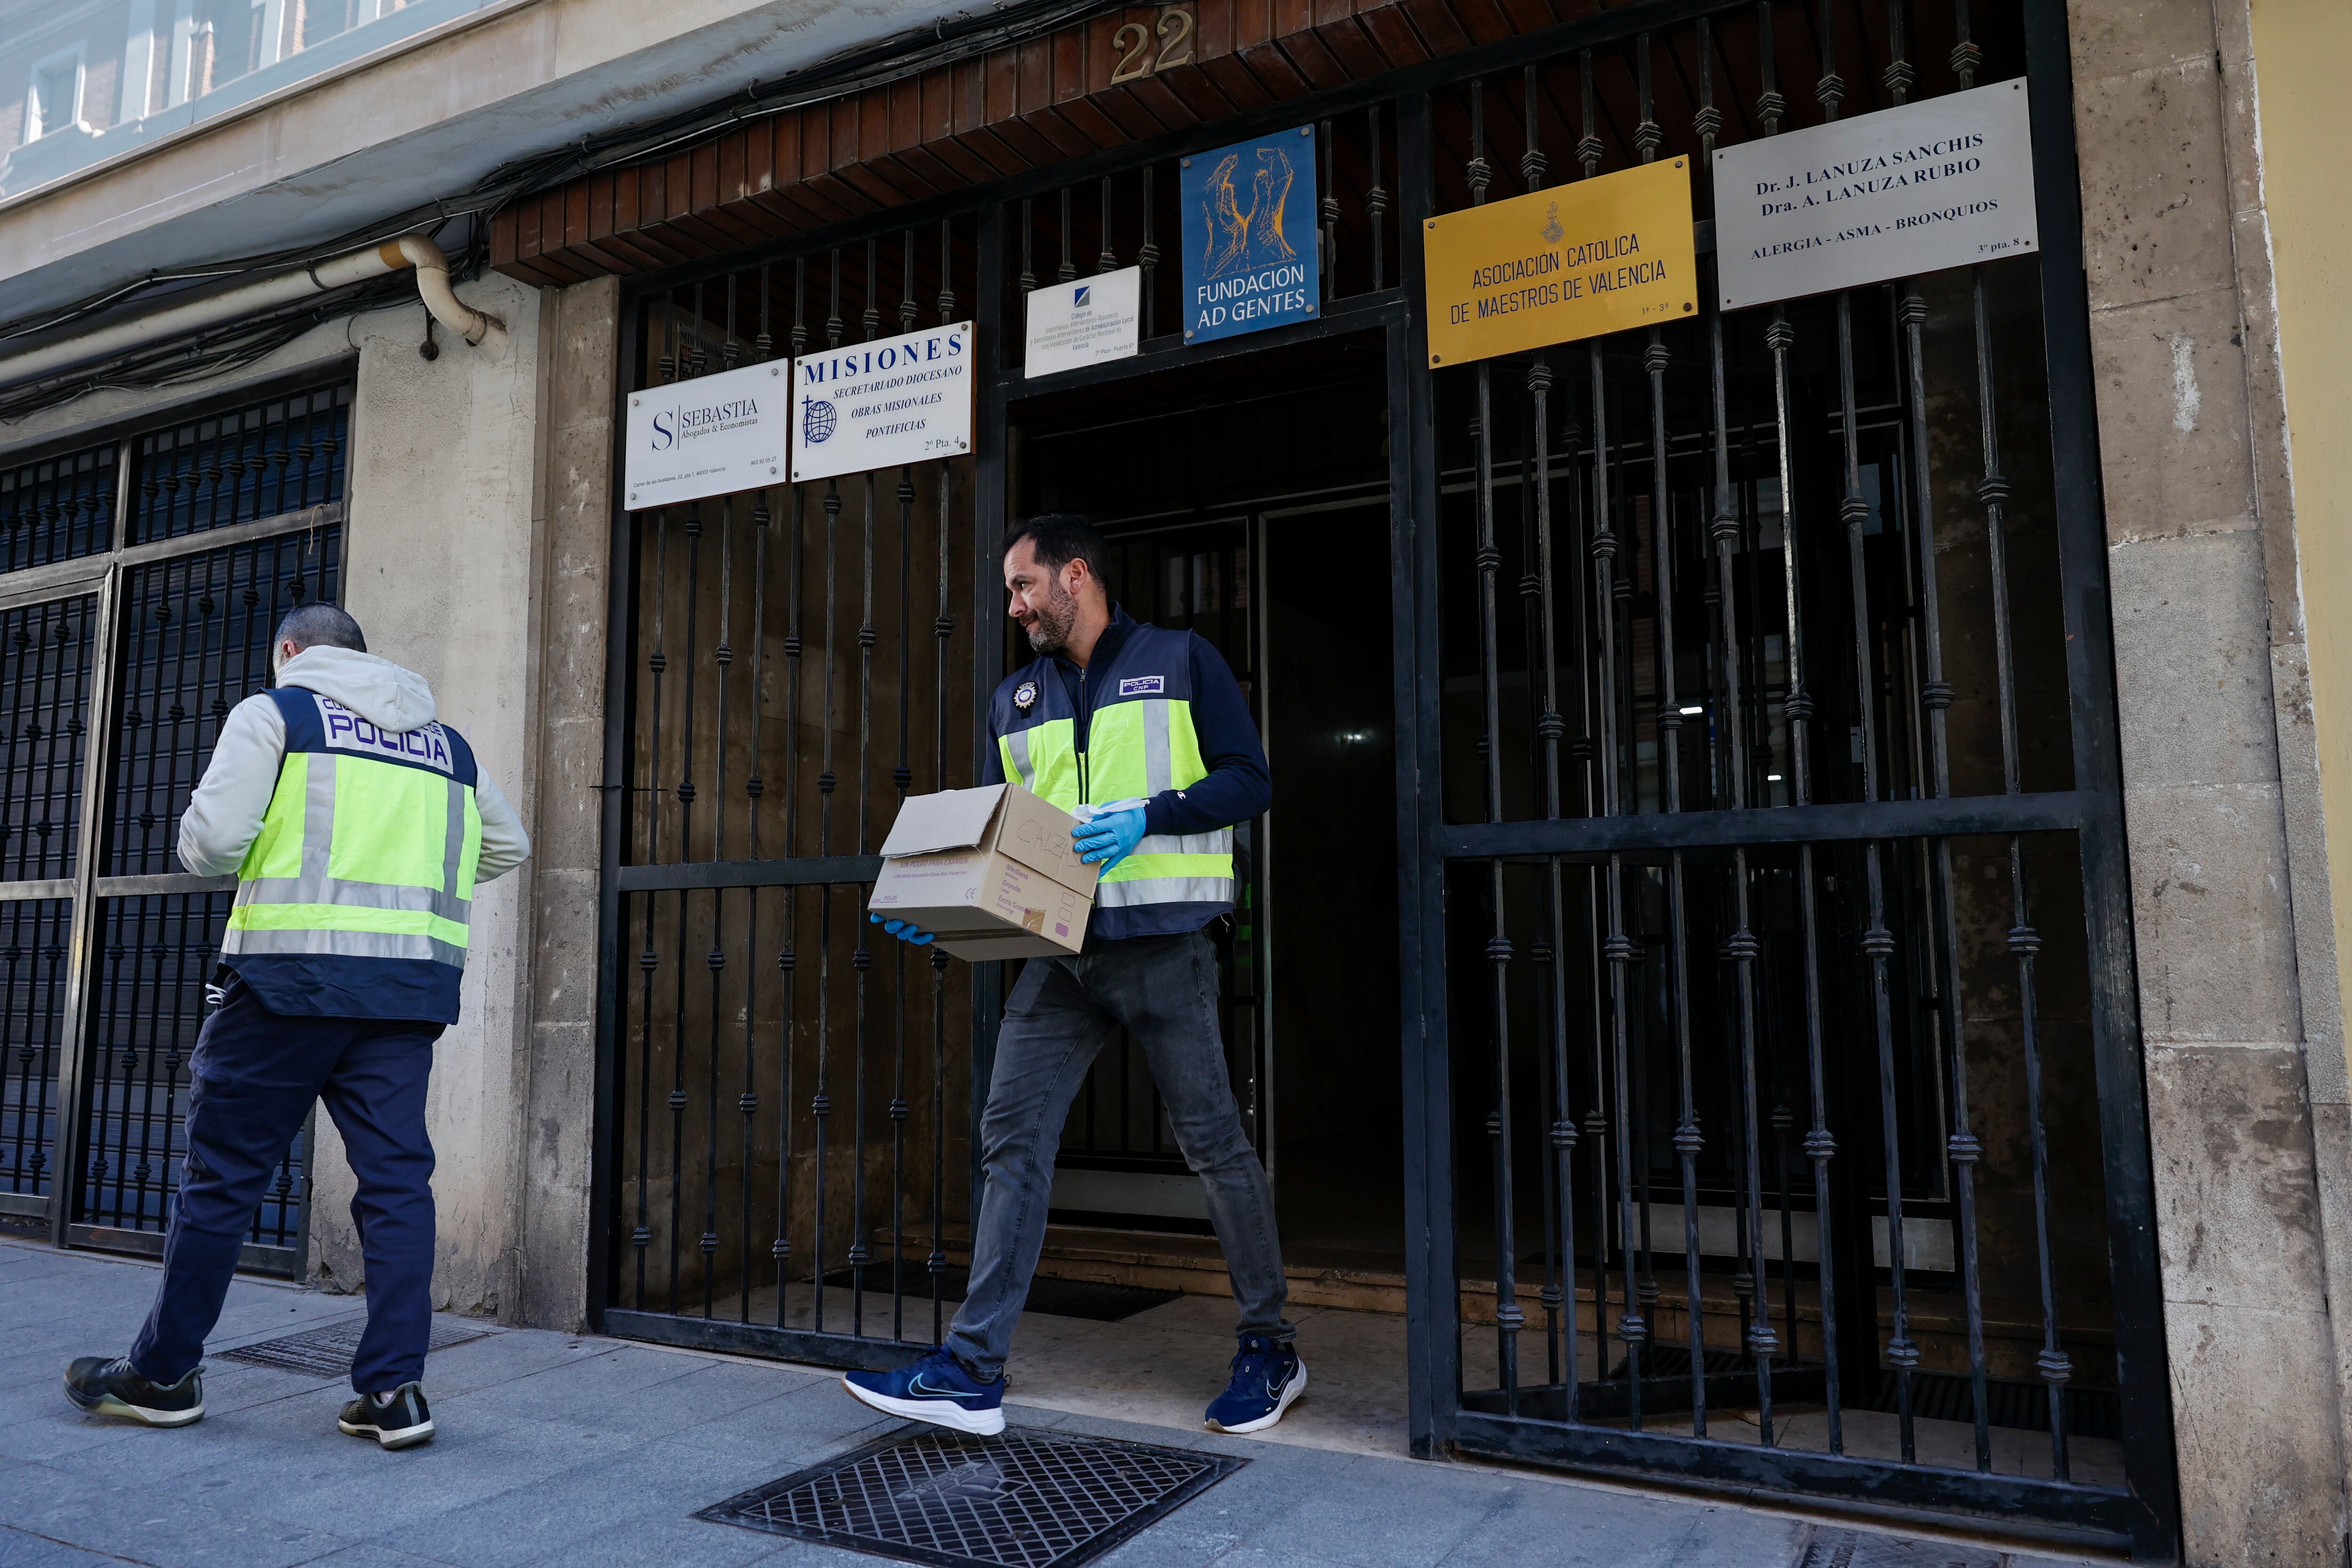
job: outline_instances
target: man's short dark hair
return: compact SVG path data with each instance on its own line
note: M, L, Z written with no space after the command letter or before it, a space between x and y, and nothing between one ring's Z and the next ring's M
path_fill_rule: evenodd
M299 651L323 645L365 653L364 637L357 622L342 609L322 601L299 605L280 621L274 642L292 641Z
M1090 574L1108 591L1107 571L1108 550L1107 538L1085 516L1070 513L1050 513L1016 522L1008 528L1001 542L1000 559L1024 538L1031 541L1033 553L1040 565L1056 574L1074 559L1086 561Z

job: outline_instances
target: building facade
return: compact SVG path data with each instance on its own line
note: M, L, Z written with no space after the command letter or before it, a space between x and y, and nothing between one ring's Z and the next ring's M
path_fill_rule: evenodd
M1276 807L1243 829L1243 905L1219 938L1231 1072L1277 1192L1300 1292L1404 1313L1412 1448L1947 1518L2190 1563L2342 1560L2352 1367L2329 1278L2352 1268L2351 1134L2330 828L2345 823L2346 660L2322 612L2335 572L2336 187L2324 75L2345 25L2315 0L1981 0L1019 6L984 16L522 0L338 46L397 17L320 21L315 72L0 193L0 619L6 741L0 1207L74 1246L159 1249L201 993L228 895L171 862L176 812L285 606L331 597L433 686L532 828L534 862L480 901L464 1020L445 1038L433 1086L446 1305L520 1321L836 1364L889 1364L933 1343L963 1261L973 1119L1006 975L869 944L861 897L899 800L971 782L1006 648L992 541L1023 514L1084 509L1112 530L1122 602L1211 639L1242 676L1275 762ZM1752 306L1721 304L1715 163L1743 147L1996 88L2024 96L2038 248ZM630 403L698 379L841 362L970 322L971 449L660 505L631 494ZM1435 234L1490 202L1580 213L1580 183L1682 162L1693 174L1696 288L1686 315L1457 364L1433 349ZM1049 1271L1216 1291L1196 1201L1129 1042L1112 1042L1063 1138ZM1235 336L1189 319L1197 225L1244 235L1302 185L1313 198L1272 240L1313 280L1313 310ZM332 1129L316 1126L256 1219L251 1266L362 1289ZM21 149L40 149L68 95L42 62L130 58L133 5L0 24ZM1032 374L1031 297L1134 269L1138 352ZM799 442L847 417L791 392ZM309 14L249 7L289 56Z

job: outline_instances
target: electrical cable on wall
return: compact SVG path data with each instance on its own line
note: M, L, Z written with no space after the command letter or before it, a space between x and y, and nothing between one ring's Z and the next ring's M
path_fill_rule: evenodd
M160 342L54 379L0 392L0 423L10 423L102 391L150 389L194 383L253 364L324 324L340 319L415 304L417 295L404 278L394 276L370 281L295 308L231 323L176 340Z

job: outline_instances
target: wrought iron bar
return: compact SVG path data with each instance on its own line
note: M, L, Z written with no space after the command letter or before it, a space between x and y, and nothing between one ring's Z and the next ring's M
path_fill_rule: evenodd
M905 1135L908 1109L906 1094L907 1030L906 945L893 942L894 986L894 1043L893 1084L888 1113L892 1124L891 1185L891 1289L894 1339L904 1339L902 1264L905 1242L904 1188ZM913 511L916 494L910 467L901 466L899 476L898 644L898 758L892 778L901 809L913 779L908 758L910 718L910 642ZM914 312L910 261L905 314L910 320Z
M711 980L709 1037L706 1064L706 1215L700 1242L706 1318L715 1313L718 1232L718 1152L719 1103L719 1022L723 1010L720 990L726 959L724 934L726 892L715 889L712 897L712 936L706 961ZM731 495L720 498L719 640L714 654L718 669L716 680L716 719L713 725L714 765L712 861L724 859L726 789L727 690L731 657L730 632L734 498ZM723 363L733 352L732 290L730 282L726 338L720 350Z
M1743 1305L1749 1316L1744 1342L1755 1366L1760 1443L1769 1448L1775 1444L1771 1362L1781 1347L1772 1325L1765 1277L1762 1218L1761 1131L1757 1035L1757 968L1763 948L1751 925L1749 869L1746 848L1735 848L1731 871L1734 928L1723 945L1723 957L1733 966L1737 1007L1736 1031L1740 1107L1741 1242L1755 1277ZM1724 684L1716 702L1730 758L1725 771L1731 810L1746 810L1748 802L1747 747L1743 733L1734 558L1744 531L1733 494L1728 445L1727 377L1721 312L1711 306L1707 312L1712 366L1714 541ZM1711 157L1712 133L1705 139Z
M1832 1240L1831 1162L1837 1149L1829 1125L1814 845L1807 841L1799 846L1797 873L1810 1124L1802 1145L1813 1173L1817 1287L1822 1330L1826 1444L1832 1456L1845 1452ZM1812 803L1811 723L1814 709L1805 674L1801 549L1792 418L1790 356L1797 340L1784 306L1775 304L1764 337L1772 362L1775 446L1782 525L1782 587L1785 621L1786 695L1781 709L1790 732L1790 802L1800 807ZM1778 85L1772 0L1758 0L1759 75L1757 114L1765 137L1779 134L1787 102ZM1794 1257L1784 1256L1784 1265L1793 1273Z
M1517 1412L1517 1337L1524 1314L1517 1303L1509 1033L1508 966L1513 953L1506 921L1504 862L1489 862L1487 890L1493 925L1486 951L1491 972L1495 1066L1493 1136L1495 1140L1496 1260L1496 1265L1497 1356L1507 1412ZM1499 654L1497 643L1499 552L1494 528L1493 419L1491 362L1482 361L1475 368L1476 412L1473 434L1477 468L1475 515L1484 758L1485 806L1488 821L1503 821ZM1470 83L1471 153L1466 171L1473 205L1483 204L1491 172L1485 157L1484 84L1475 79Z
M751 960L759 950L759 896L755 891L747 899L743 995L743 1082L737 1107L742 1118L739 1180L739 1322L751 1322L755 1124L761 1105L757 1068L757 967ZM760 805L763 793L761 743L766 692L766 593L769 544L772 520L767 488L754 491L752 571L750 766L745 780L748 854L761 859ZM771 348L767 319L767 267L761 271L761 325L752 350L764 362Z
M1547 637L1545 585L1539 570L1547 545L1538 539L1538 455L1545 483L1549 480L1544 422L1538 408L1536 378L1542 362L1539 355L1530 360L1528 376L1530 417L1521 441L1517 493L1521 538L1519 588L1523 643L1528 662L1528 710L1530 733L1539 737L1544 727L1545 689L1534 665ZM1553 1053L1540 1047L1565 1030L1554 979L1563 960L1556 938L1557 909L1549 900L1557 866L1539 884L1547 900L1539 931L1528 948L1533 972L1538 1105L1556 1102L1559 1092ZM1562 1382L1561 1310L1570 1292L1556 1244L1560 1232L1559 1205L1563 1195L1555 1159L1546 1154L1538 1161L1544 1278L1538 1297L1545 1316L1546 1385L1556 1386ZM1533 797L1540 802L1556 792L1556 783L1548 782L1545 753L1539 738L1528 757Z
M943 1296L947 1260L943 1244L945 1162L946 1027L947 956L935 948L929 956L932 973L932 1048L930 1247L926 1262L930 1283L932 1343L944 1343ZM937 599L933 628L935 640L933 761L935 791L947 789L949 655L954 623L951 613L952 476L944 458L937 466ZM937 302L940 326L953 323L958 301L952 287L951 232L947 219L940 225L940 292ZM1155 255L1150 239L1152 214L1150 167L1144 169L1142 272L1146 337L1149 333L1151 270Z
M778 953L782 1002L778 1059L779 1146L777 1189L777 1235L771 1248L776 1270L776 1324L782 1328L789 1322L790 1267L793 1241L791 1193L793 1154L794 1057L799 1007L798 946L800 936L800 888L785 887L782 945ZM804 672L803 663L803 562L806 486L796 483L790 486L792 505L791 539L787 558L786 625L783 644L786 664L785 727L790 739L784 752L782 836L786 859L796 857L799 848L799 762L802 755L801 717ZM795 358L805 346L805 328L799 317L803 265L795 261L795 316L791 345Z
M1879 840L1864 844L1868 924L1860 945L1870 968L1873 1017L1880 1082L1881 1135L1887 1186L1886 1200L1893 1318L1885 1356L1895 1377L1903 1462L1916 1462L1916 1440L1912 1379L1920 1354L1910 1334L1904 1228L1897 1081L1894 1051L1890 967L1896 941L1885 923L1885 875ZM1856 718L1864 800L1880 800L1880 770L1874 696L1877 689L1870 644L1868 590L1863 538L1870 507L1861 490L1851 297L1842 292L1836 298L1844 490L1840 510L1847 542L1856 686Z
M818 888L817 1045L812 1113L814 1122L814 1195L811 1279L815 1332L824 1332L824 1255L828 1209L831 1009L831 933L835 888L829 884ZM837 783L833 766L837 646L838 526L842 504L838 478L827 479L822 507L824 517L823 721L820 740L818 853L831 854L832 798ZM839 348L843 336L840 298L841 253L837 247L829 254L831 308L824 329L828 348ZM853 1321L852 1334L862 1333L862 1322ZM858 937L857 951L863 953L863 936Z
M1597 1200L1605 1201L1608 1172L1600 1156L1613 1144L1617 1211L1614 1217L1622 1267L1618 1337L1624 1346L1630 1427L1637 1433L1643 1429L1643 1350L1649 1333L1637 1297L1630 1019L1633 966L1640 961L1640 944L1624 929L1624 857L1612 852L1606 866L1606 939L1601 949L1610 967L1610 1069L1606 1089L1596 1053L1593 1121ZM1623 814L1624 804L1621 735L1619 659L1617 539L1610 494L1608 397L1603 344L1596 338L1588 347L1593 436L1592 524L1589 549L1591 559L1599 715L1600 812L1604 818ZM1598 174L1604 148L1596 132L1596 85L1592 52L1579 53L1581 135L1575 152L1588 180ZM1606 1341L1602 1325L1608 1296L1605 1270L1597 1270L1596 1337L1606 1374ZM1596 1232L1596 1260L1604 1252L1609 1225L1605 1218ZM1613 1116L1604 1120L1599 1107L1613 1093ZM1613 1129L1613 1139L1598 1135Z
M1547 1137L1557 1226L1551 1249L1557 1301L1549 1302L1557 1333L1559 1316L1565 1312L1565 1361L1554 1368L1552 1381L1561 1386L1565 1416L1574 1420L1579 1407L1579 1340L1575 1298L1576 1243L1574 1160L1578 1134L1570 1105L1569 1074L1566 899L1562 862L1556 856L1546 862L1546 913L1549 927L1551 1117ZM1559 818L1563 804L1560 748L1565 731L1559 694L1558 608L1556 603L1551 456L1549 443L1549 391L1552 376L1548 355L1538 353L1528 370L1533 435L1537 455L1535 573L1538 584L1537 620L1540 633L1529 651L1541 653L1542 695L1536 732L1542 749L1544 803L1548 817ZM1572 444L1568 450L1572 482L1576 453Z
M2046 1388L2053 1479L2071 1479L2064 1392L2072 1377L2071 1359L2062 1346L2056 1291L2036 967L2042 941L2032 922L2021 837L2011 833L2007 841L2013 918L2005 944L2016 965L2035 1227L2036 1273L2043 1335L2035 1367ZM1997 422L1990 323L1982 267L1971 267L1970 287L1982 462L1978 495L1985 510L1998 705L2005 793L2020 793L2021 781L2007 540L2007 504L2011 487L2003 470Z
M1958 1240L1977 1468L1989 1472L1992 1465L1976 1195L1976 1167L1983 1150L1971 1124L1955 885L1949 839L1938 837L1928 841L1931 952L1951 1090L1950 1130L1945 1144L1957 1193ZM1950 787L1946 715L1954 693L1944 674L1932 485L1929 470L1925 350L1921 336L1927 309L1925 299L1898 283L1906 367L1920 623L1925 678L1918 690L1925 715L1931 798L1948 799ZM1889 66L1889 83L1901 101L1909 81ZM1902 37L1899 5L1891 21L1898 42Z

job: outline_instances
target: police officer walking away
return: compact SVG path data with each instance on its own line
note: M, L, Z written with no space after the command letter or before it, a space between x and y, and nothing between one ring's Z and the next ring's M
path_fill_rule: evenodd
M1118 1025L1139 1040L1182 1155L1202 1182L1239 1311L1239 1343L1229 1386L1204 1412L1210 1429L1247 1434L1274 1426L1307 1384L1285 1314L1286 1291L1269 1183L1242 1124L1224 1067L1216 956L1205 926L1234 910L1234 825L1265 810L1272 794L1265 754L1238 685L1215 648L1193 633L1138 623L1108 599L1105 538L1084 517L1053 514L1013 526L1001 551L1011 614L1040 656L998 686L989 714L995 746L982 783L1015 782L1082 820L1073 832L1082 857L1099 868L1096 909L1078 956L1030 960L1007 998L982 1126L984 1186L973 1241L969 1291L943 1347L906 1369L845 1375L851 1395L887 1413L983 1435L1003 1430L1003 1363L1043 1247L1058 1136L1096 1054ZM884 928L905 941L929 942L929 936L893 919Z
M341 1135L358 1184L351 1211L362 1245L368 1315L339 1427L395 1449L429 1440L435 1429L420 1383L427 1347L436 1225L425 1105L435 1040L457 1016L472 891L525 861L530 842L511 806L478 771L466 741L441 722L425 679L366 651L360 626L340 608L310 603L283 619L272 655L276 689L250 696L231 712L180 825L178 856L189 872L240 878L220 957L218 1005L203 1025L193 1057L182 1184L166 1238L163 1275L150 1316L126 1358L76 1358L65 1375L66 1394L81 1410L174 1427L204 1416L200 1363L257 1203L315 1100L323 1100Z

